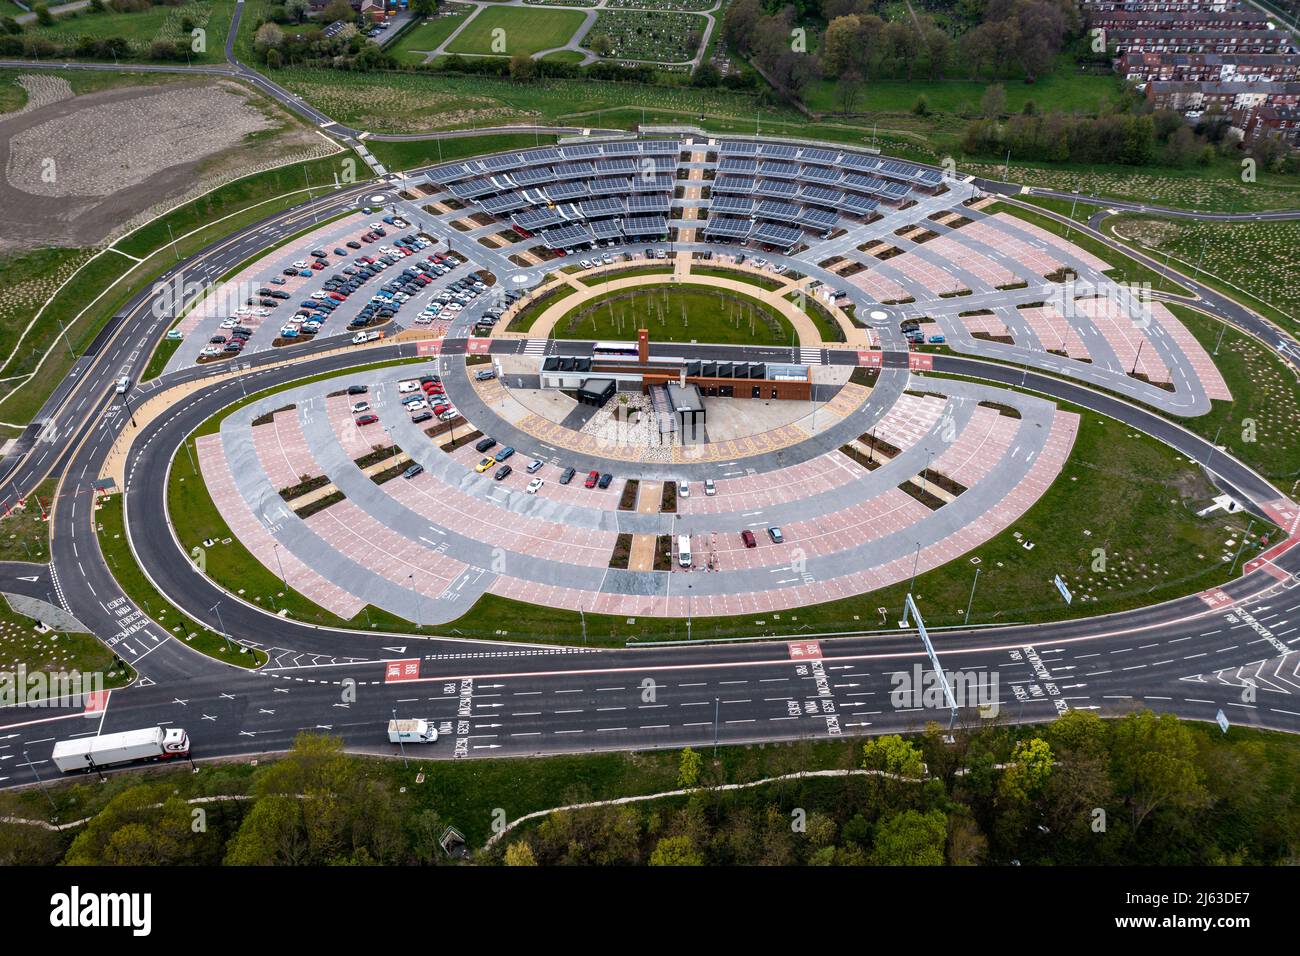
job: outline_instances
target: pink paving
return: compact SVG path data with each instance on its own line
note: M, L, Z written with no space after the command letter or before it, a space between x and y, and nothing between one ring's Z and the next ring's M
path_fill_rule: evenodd
M849 277L847 281L877 301L882 302L906 299L911 297L911 293L893 280L883 275L877 270L869 269Z
M970 273L991 287L1007 285L1021 281L1019 276L1012 272L1005 266L947 235L941 235L925 244L925 248L937 254L945 260L951 262L957 267Z
M318 476L321 472L318 464L309 450L301 428L297 408L275 413L271 423L252 427L250 431L259 461L271 484L278 490L299 484L303 479Z
M980 333L995 337L1004 337L1009 336L1009 332L1004 322L995 314L987 315L959 316L959 321L961 321L969 333Z
M1154 383L1167 383L1171 381L1170 373L1156 350L1145 339L1145 333L1125 311L1122 304L1111 296L1075 299L1072 306L1083 316L1091 320L1115 352L1118 360L1126 373L1133 371L1136 362L1136 372Z
M435 546L427 546L411 539L379 522L351 501L343 500L306 518L306 523L328 546L375 573L403 587L413 587L422 595L435 599L465 571L467 565L437 551Z
M1170 311L1163 303L1153 301L1151 305L1153 318L1164 328L1190 362L1201 384L1209 398L1230 401L1232 397L1227 385L1212 358L1196 338Z
M1090 360L1089 352L1077 332L1064 317L1051 304L1039 307L1023 308L1019 310L1022 317L1034 332L1045 349L1050 350L1064 351L1069 358L1080 360Z
M1054 249L1036 247L985 221L981 220L966 224L946 236L955 242L998 249L1040 276L1045 276L1058 270L1064 261Z
M965 290L966 286L964 281L946 271L942 266L930 262L916 254L910 252L887 261L890 266L926 289L933 295L938 295Z
M1019 420L1001 414L993 409L977 406L971 418L954 443L935 460L932 467L936 471L969 488L983 479L1007 452L1019 428Z
M366 396L339 395L326 398L326 413L337 440L347 455L354 460L371 452L375 447L390 443L391 439L380 422L359 426L350 410L353 404Z
M529 602L624 616L651 615L683 617L688 613L698 616L758 614L849 597L894 584L910 576L915 559L920 572L933 569L971 550L1011 526L1047 489L1059 473L1069 455L1078 426L1077 415L1057 411L1044 450L1035 457L1025 478L994 506L969 525L940 542L921 549L918 560L912 554L880 566L825 580L783 587L775 584L766 590L735 594L686 597L679 583L668 596L603 594L500 577L490 586L489 592ZM754 552L768 552L770 564L789 563L795 556L794 549L806 546L793 533L795 526L788 527L785 546L761 545ZM673 574L669 580L680 581L681 576ZM896 493L923 508L901 492ZM723 555L723 568L727 567L727 557Z
M991 219L1032 236L1050 250L1048 254L1059 256L1062 252L1066 252L1089 268L1102 272L1109 270L1112 266L1078 246L1030 222L1005 213L996 213ZM993 236L986 238L988 243L1010 251L1008 240L1014 241L1005 231L995 230ZM1058 259L1059 263L1065 259Z
M716 496L704 496L702 482L692 482L690 498L677 497L678 512L684 515L732 513L761 509L838 488L860 477L861 471L838 451L804 462L762 474L716 479Z
M533 556L576 566L607 567L616 539L615 533L560 524L511 512L492 496L487 499L476 498L448 485L426 471L410 480L395 480L384 483L382 489L403 506L435 523L471 539L490 542L509 552ZM506 480L517 478L524 484L532 478L519 469ZM498 487L507 482L495 482L488 473L482 480ZM521 484L513 490L523 490Z
M915 444L934 427L948 404L944 399L927 396L919 396L903 394L874 428L875 437L904 450Z
M199 436L196 446L203 479L218 510L234 535L268 571L278 577L282 566L289 586L313 602L344 619L350 619L361 611L365 603L320 575L286 548L278 548L279 564L276 559L275 540L254 513L238 490L226 459L220 434Z

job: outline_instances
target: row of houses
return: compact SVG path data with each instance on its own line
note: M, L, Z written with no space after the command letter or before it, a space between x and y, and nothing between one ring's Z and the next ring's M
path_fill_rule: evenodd
M1153 109L1169 110L1196 117L1208 111L1218 112L1226 116L1248 144L1254 143L1259 136L1271 136L1294 148L1300 145L1296 135L1300 132L1300 81L1279 82L1207 81L1157 81L1146 83L1145 96Z
M1269 15L1238 0L1083 0L1088 29L1100 30L1113 54L1115 70L1142 89L1153 109L1173 110L1195 118L1210 109L1224 114L1249 145L1261 136L1275 136L1293 147L1298 145L1296 114L1300 107L1300 55L1289 32L1278 29Z

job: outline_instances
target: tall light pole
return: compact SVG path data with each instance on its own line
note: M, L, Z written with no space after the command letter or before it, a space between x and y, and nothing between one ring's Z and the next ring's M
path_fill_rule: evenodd
M278 552L278 542L274 542L273 545L278 568L280 572L281 579L286 591L288 590L287 581Z
M408 575L408 579L411 583L411 589L415 599L416 618L417 628L422 628L419 594L414 585L413 573Z
M963 625L968 625L976 587L982 569L976 566L975 576L973 581L967 608L966 610Z
M720 698L715 697L714 746L714 756L716 757L717 753L719 734L719 720Z
M209 610L216 614L220 631L226 642L228 648L233 654L234 650L229 637L225 630L223 621L219 610L220 600Z
M404 766L409 768L409 762L405 753L403 736L399 726L396 731L398 737L399 747L403 756ZM394 722L397 722L397 714L395 706L393 707L392 712Z

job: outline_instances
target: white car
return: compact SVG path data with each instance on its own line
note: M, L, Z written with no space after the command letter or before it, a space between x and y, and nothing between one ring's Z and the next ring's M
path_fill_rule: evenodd
M224 330L234 329L239 323L236 318L229 318L220 323L220 328Z
M293 263L293 267L300 270L309 269L309 263L304 260L298 260Z
M716 488L714 480L710 478L705 480L704 485L704 489L706 496L712 496L716 495Z
M536 494L544 484L544 480L540 478L533 478L526 487L526 492L529 494Z
M603 257L603 262L605 265L609 265L613 264L613 259L611 255L605 254Z
M131 383L130 377L122 376L117 381L115 387L116 394L125 394L129 388Z
M220 351L219 347L214 345L210 345L205 347L201 350L200 355L204 357L209 357L217 355Z
M418 381L409 380L398 383L398 393L409 393L418 391L420 387Z
M690 486L688 481L678 481L678 496L682 498L690 498Z
M369 411L371 406L365 401L360 401L351 406L351 414L360 414Z
M422 399L421 401L410 402L405 405L408 411L412 412L425 410L429 408L428 403Z

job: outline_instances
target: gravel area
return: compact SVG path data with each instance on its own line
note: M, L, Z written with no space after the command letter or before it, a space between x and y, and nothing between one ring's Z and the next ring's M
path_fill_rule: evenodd
M145 95L76 110L18 132L11 138L6 174L9 185L30 195L46 197L102 197L142 184L167 168L197 161L240 143L246 135L274 127L272 122L242 95L218 86L165 89Z

